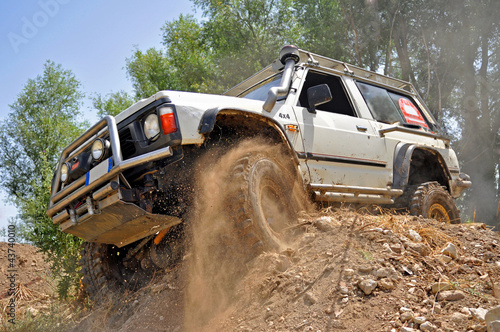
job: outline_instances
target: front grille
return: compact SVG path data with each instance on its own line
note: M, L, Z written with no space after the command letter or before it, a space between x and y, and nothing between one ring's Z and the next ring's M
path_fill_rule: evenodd
M125 128L119 132L119 136L122 154L122 156L124 160L134 155L136 151L135 145L129 128Z

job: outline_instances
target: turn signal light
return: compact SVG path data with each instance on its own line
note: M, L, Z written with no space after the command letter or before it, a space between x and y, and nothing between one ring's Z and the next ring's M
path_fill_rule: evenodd
M176 120L174 111L172 107L160 107L158 111L160 116L160 120L164 136L165 135L166 135L176 132L177 130Z

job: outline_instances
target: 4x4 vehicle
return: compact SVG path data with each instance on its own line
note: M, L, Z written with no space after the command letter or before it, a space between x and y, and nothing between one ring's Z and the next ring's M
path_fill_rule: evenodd
M407 208L411 213L454 223L461 221L454 201L471 183L467 175L460 173L458 160L447 139L439 133L438 125L411 84L286 45L275 62L222 95L213 95L163 90L133 105L115 117L106 116L63 150L53 179L50 204L47 213L60 228L87 241L83 253L84 282L91 294L107 284L133 283L136 276L154 266L163 268L176 261L182 254L181 242L186 216L197 190L193 179L195 169L206 152L225 145L229 149L243 139L259 137L270 145L280 146L281 154L269 153L262 149L246 151L233 161L225 181L231 183L228 213L233 216L244 245L265 248L278 248L285 228L276 220L293 219L295 204L292 192L295 181L314 201L393 205Z

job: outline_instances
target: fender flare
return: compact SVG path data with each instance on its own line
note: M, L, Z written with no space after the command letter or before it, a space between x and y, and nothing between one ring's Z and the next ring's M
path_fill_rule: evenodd
M212 108L205 111L200 121L200 123L198 129L199 133L203 135L210 133L214 128L216 120L217 114L223 109L216 107L218 108Z
M403 189L408 183L410 174L411 162L412 157L414 152L419 149L424 150L436 156L438 162L442 167L445 176L448 180L447 186L450 187L451 174L444 159L441 154L437 151L428 147L420 146L412 144L399 142L397 145L395 151L393 167L393 189Z
M198 130L201 135L206 135L213 131L217 118L218 114L221 112L227 112L240 113L258 119L263 122L268 124L276 130L289 151L296 164L299 166L300 162L298 158L297 153L293 148L288 138L285 133L284 127L279 123L273 119L261 114L249 112L245 109L230 107L232 108L223 108L217 107L215 108L207 109L204 113L200 121Z

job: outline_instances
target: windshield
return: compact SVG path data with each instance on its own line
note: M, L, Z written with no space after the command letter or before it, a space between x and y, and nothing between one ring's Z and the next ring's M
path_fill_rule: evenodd
M282 74L280 73L265 80L242 93L239 97L256 100L264 101L267 99L268 93L270 88L280 86ZM279 98L277 100L282 100L287 96Z

